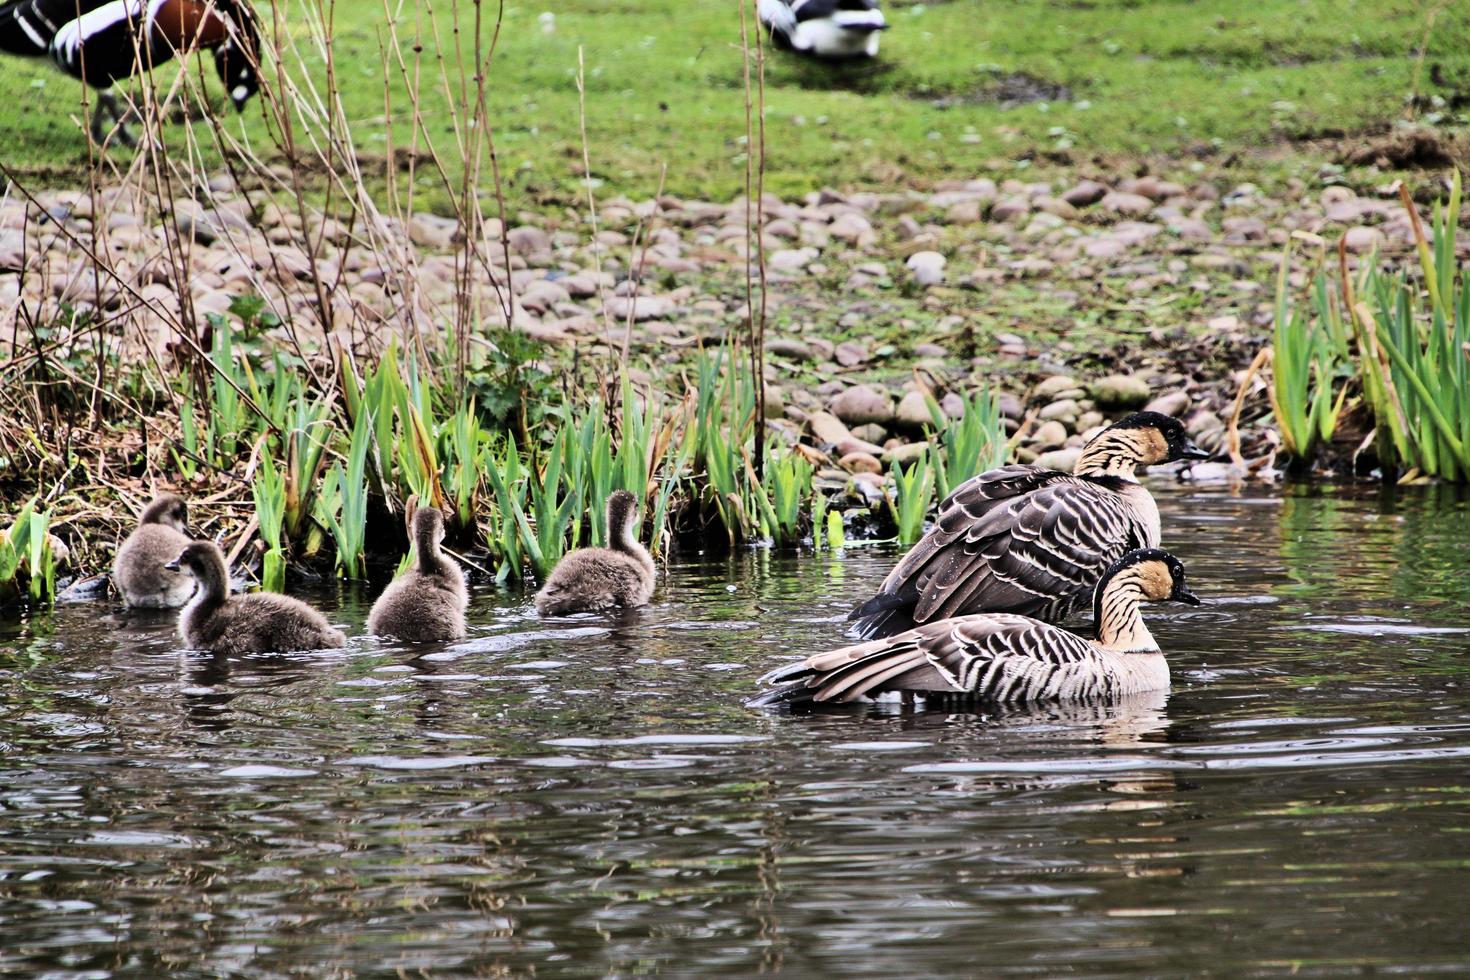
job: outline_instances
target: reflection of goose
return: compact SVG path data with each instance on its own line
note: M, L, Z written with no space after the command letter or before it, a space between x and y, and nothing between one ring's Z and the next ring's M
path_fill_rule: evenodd
M758 707L785 704L807 706L814 702L845 702L890 691L935 692L998 702L1104 699L1169 686L1168 665L1141 617L1140 602L1174 600L1196 605L1200 602L1186 587L1183 565L1166 551L1134 550L1113 564L1098 583L1094 599L1094 618L1098 639L1090 641L1031 618L1007 614L980 614L930 623L898 635L820 654L768 674L762 681L784 685L752 699Z
M564 557L554 569L535 599L536 608L542 616L646 605L654 588L656 570L652 557L634 533L637 526L636 497L626 490L617 490L608 497L606 514L610 548L581 548Z
M1161 518L1151 495L1135 480L1137 467L1208 456L1189 440L1179 420L1158 413L1138 411L1107 428L1085 446L1072 474L1023 465L1010 465L981 474L961 485L942 503L934 526L891 572L876 595L851 613L860 637L888 636L927 623L973 613L1014 613L1055 623L1086 606L1103 571L1132 548L1158 548Z
M332 628L320 613L297 599L266 592L229 596L227 567L222 553L212 541L198 541L190 543L167 568L187 570L198 582L197 594L179 616L179 634L188 647L224 654L297 651L341 648L346 643L343 633Z
M118 548L112 571L112 580L128 606L144 608L176 608L185 604L194 590L194 581L185 573L166 569L165 564L178 556L190 540L187 536L187 506L184 500L174 494L166 493L156 497L140 515L138 526Z
M465 612L467 597L463 573L440 549L444 535L443 516L437 507L417 507L414 500L409 501L409 522L416 559L411 569L388 586L372 607L368 620L369 632L411 642L459 639L465 635Z

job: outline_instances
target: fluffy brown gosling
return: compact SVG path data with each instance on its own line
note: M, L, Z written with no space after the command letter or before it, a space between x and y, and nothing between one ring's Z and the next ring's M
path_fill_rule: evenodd
M376 635L393 637L408 642L444 641L465 637L466 586L461 569L441 551L444 534L443 515L437 507L418 507L411 499L408 510L408 522L415 555L413 566L403 575L389 585L374 604L368 618L369 631Z
M183 572L170 570L164 566L177 556L190 542L187 533L187 506L184 500L170 492L158 496L143 510L136 528L117 549L112 571L112 581L128 606L144 608L176 608L184 605L195 590L194 580Z
M582 548L565 556L555 568L535 599L536 609L543 616L641 606L650 601L655 581L655 565L649 552L637 539L637 500L629 491L619 490L610 495L606 504L610 548Z
M261 652L282 652L341 648L345 643L344 634L333 628L317 610L294 598L267 592L230 596L225 558L214 542L196 541L188 544L166 568L187 571L199 584L193 600L180 612L179 633L187 647L228 655Z

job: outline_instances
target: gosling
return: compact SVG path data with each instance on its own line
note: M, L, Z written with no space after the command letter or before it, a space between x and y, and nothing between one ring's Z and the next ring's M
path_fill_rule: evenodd
M1014 613L1056 623L1085 608L1103 571L1131 549L1160 546L1161 524L1157 505L1135 476L1138 468L1176 460L1207 458L1209 454L1190 441L1181 422L1169 416L1146 411L1131 414L1098 434L1085 446L1072 474L1028 465L1009 465L983 473L959 485L941 505L935 524L885 579L878 593L850 613L858 637L874 638L896 634L931 622L976 613Z
M168 569L164 566L190 543L187 533L187 505L183 499L171 493L158 495L143 511L136 528L118 548L112 570L112 580L127 606L141 608L177 608L185 604L194 591L195 583L189 575Z
M582 548L564 557L535 598L537 612L543 616L635 607L647 604L654 588L656 569L650 553L637 539L636 497L626 490L617 490L608 497L606 514L610 548Z
M1201 602L1186 586L1183 564L1167 552L1156 549L1134 549L1109 567L1095 589L1093 608L1097 639L1090 641L1034 618L1002 613L971 615L931 622L901 634L819 654L767 674L761 682L783 685L751 699L750 706L808 708L823 702L843 703L892 691L1002 703L1103 700L1167 688L1171 679L1167 662L1141 616L1140 603L1170 600L1198 606Z
M282 652L342 648L345 644L344 633L332 628L320 613L299 600L268 591L230 597L226 562L219 548L211 541L194 541L164 568L187 571L199 584L193 600L181 611L178 633L187 647L224 655L264 652Z
M437 507L418 507L412 498L408 507L408 521L415 554L413 567L387 587L374 604L368 618L369 631L375 635L392 637L409 642L446 641L466 636L465 615L467 592L462 571L441 550L444 533L443 515Z

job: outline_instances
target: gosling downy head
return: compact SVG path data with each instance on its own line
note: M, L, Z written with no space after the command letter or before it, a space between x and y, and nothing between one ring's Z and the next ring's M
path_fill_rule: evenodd
M162 565L165 569L177 572L182 571L192 576L202 584L206 584L217 577L223 580L227 586L228 571L223 553L212 541L197 540L189 542L173 560Z
M180 497L171 493L164 493L155 497L139 516L139 526L154 524L171 527L182 534L187 534L188 509L185 501Z
M606 503L606 515L609 540L620 540L625 534L636 539L638 517L637 512L638 500L630 491L619 489L610 494Z
M416 499L410 499L407 512L410 535L421 556L425 552L437 551L445 536L445 531L443 515L439 508L431 506L423 507L418 506Z
M175 608L184 604L195 589L193 580L181 572L166 570L164 563L175 557L187 542L187 504L175 494L161 494L141 512L137 528L120 544L113 562L111 580L127 605L134 608Z

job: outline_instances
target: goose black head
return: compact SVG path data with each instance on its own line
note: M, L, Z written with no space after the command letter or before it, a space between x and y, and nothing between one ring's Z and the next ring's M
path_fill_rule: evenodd
M1103 434L1114 433L1127 439L1137 448L1139 461L1145 466L1185 459L1207 459L1211 454L1196 445L1189 439L1182 423L1176 418L1156 412L1141 411L1130 414L1105 430Z
M249 99L259 91L259 38L255 14L244 0L225 0L220 6L226 22L227 35L225 41L215 48L214 56L217 73L237 111L242 111Z

